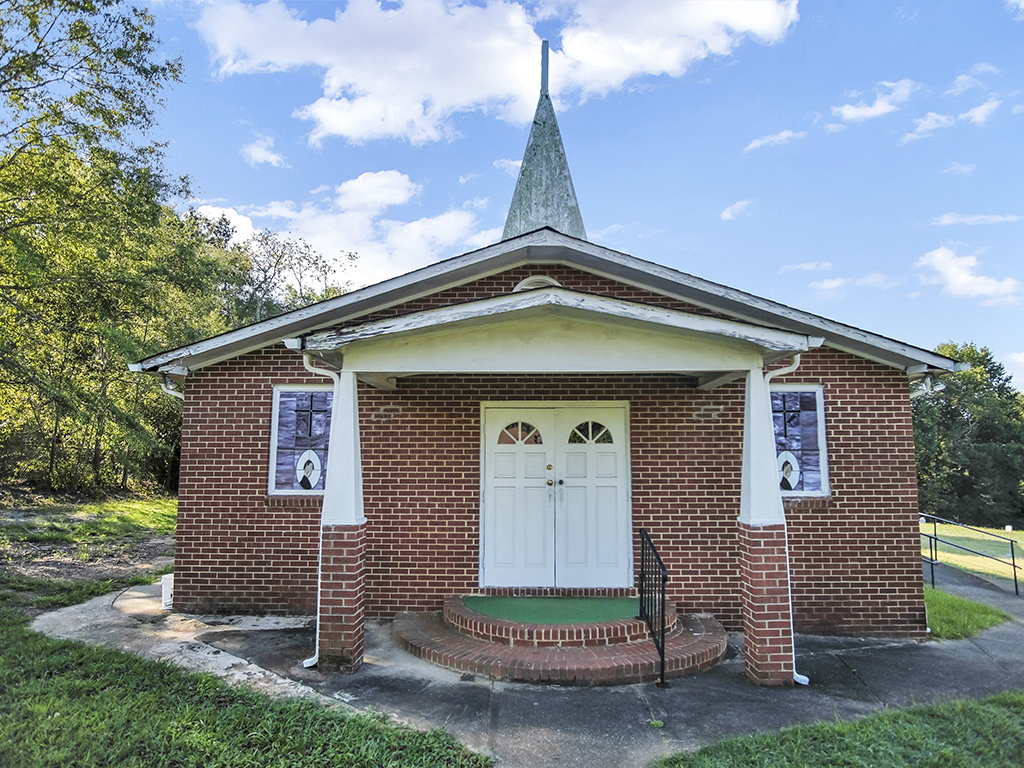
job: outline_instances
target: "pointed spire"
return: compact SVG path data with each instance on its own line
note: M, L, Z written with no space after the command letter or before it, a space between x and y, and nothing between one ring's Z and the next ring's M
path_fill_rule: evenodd
M542 43L541 92L502 238L506 240L546 226L577 239L586 240L586 233L578 205L553 107L548 90L548 41Z

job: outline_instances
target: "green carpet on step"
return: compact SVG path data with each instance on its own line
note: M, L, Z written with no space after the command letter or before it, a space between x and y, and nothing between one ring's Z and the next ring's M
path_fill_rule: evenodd
M597 622L636 617L638 612L638 598L564 597L511 597L489 596L467 596L462 599L469 609L484 615L524 623L553 624Z

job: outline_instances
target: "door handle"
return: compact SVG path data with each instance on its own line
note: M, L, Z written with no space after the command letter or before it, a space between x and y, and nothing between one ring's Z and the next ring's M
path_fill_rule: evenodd
M553 481L549 479L547 481L547 485L551 486L553 483Z
M558 482L559 485L563 485L564 482L561 478Z

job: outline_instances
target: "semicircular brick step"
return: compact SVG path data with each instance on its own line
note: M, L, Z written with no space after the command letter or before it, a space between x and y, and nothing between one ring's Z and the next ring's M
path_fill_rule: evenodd
M392 630L400 646L421 659L455 670L500 680L568 685L616 685L658 681L660 674L660 658L644 623L634 619L586 624L523 624L481 615L466 608L460 596L445 600L445 611L427 613L405 612L396 615ZM673 605L665 614L675 620L666 638L666 678L676 678L708 670L725 656L728 636L715 618L702 614L677 616Z

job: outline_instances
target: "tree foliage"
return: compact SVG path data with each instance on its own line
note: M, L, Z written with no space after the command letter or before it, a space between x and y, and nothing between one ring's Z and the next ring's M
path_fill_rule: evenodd
M936 347L936 352L969 364L970 369L940 377L943 387L917 393L913 400L913 410L920 503L923 511L963 523L985 525L1019 524L1024 515L1024 397L1014 388L1003 366L995 361L989 349L971 343L957 344L949 342Z
M67 488L125 485L130 478L148 477L174 486L181 403L161 392L155 379L128 373L127 363L259 319L337 288L330 283L331 267L307 245L265 232L250 244L230 245L230 225L190 213L180 217L168 204L188 192L185 180L170 178L161 166L162 146L150 138L164 87L180 79L181 61L160 58L149 13L109 0L8 0L0 6L0 480L23 479L36 485Z

